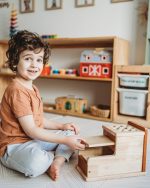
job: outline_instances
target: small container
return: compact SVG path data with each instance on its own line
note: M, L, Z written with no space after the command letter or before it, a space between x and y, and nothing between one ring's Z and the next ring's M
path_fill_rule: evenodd
M146 107L147 95L148 91L146 90L140 90L128 89L118 88L117 90L119 93L119 113L122 114L136 116L142 117L146 116Z
M108 118L110 114L110 107L105 105L100 105L96 106L91 106L90 109L91 114L94 116L105 118Z
M147 89L148 87L148 81L149 75L132 74L118 74L118 76L120 79L120 86L128 88L134 88L143 89Z

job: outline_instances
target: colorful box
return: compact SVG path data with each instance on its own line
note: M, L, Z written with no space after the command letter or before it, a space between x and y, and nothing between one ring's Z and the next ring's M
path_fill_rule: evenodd
M112 76L112 50L97 49L95 50L86 50L81 53L80 62L80 76L87 77L107 78L111 78Z

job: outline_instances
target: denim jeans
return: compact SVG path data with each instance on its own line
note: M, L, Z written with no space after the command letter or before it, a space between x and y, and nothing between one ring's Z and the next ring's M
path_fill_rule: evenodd
M2 164L8 168L18 171L29 177L35 177L40 175L47 171L53 161L54 157L58 156L62 156L68 161L73 152L74 151L67 146L62 144L51 143L37 140L33 140L24 143L18 144L12 144L7 146L7 149L4 155L1 159ZM66 136L74 135L74 132L69 130L65 130L67 131L59 131L55 134L65 135Z

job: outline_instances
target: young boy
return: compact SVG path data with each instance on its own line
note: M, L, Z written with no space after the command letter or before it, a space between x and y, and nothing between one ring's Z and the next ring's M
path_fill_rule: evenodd
M8 59L7 63L12 71L16 72L16 75L5 91L1 104L0 112L1 116L0 133L0 154L2 165L20 172L30 177L35 177L46 172L55 181L59 176L60 167L62 166L65 161L68 161L74 150L82 150L86 147L80 141L85 141L77 135L79 132L77 127L73 123L62 124L46 120L43 116L43 108L41 98L38 90L32 83L41 73L44 65L48 62L50 51L48 44L44 43L38 35L25 30L19 32L11 38L8 44L8 49L6 53ZM60 130L55 133L47 129Z

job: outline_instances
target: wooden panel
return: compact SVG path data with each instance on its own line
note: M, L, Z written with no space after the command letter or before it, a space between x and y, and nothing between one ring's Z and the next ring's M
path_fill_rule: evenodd
M141 172L141 168L142 164L141 158L136 158L136 160L130 160L122 162L123 159L112 160L114 159L108 160L109 159L102 156L101 159L102 160L97 160L97 163L93 164L94 161L89 160L88 169L89 174L87 175L90 177L102 176L113 175L111 176L118 174L124 174L136 172Z
M95 136L91 137L85 138L86 142L86 146L88 147L92 147L105 146L110 146L115 144L112 140L105 136Z
M138 124L136 124L132 122L129 121L128 124L133 126L139 129L144 131L145 132L143 146L143 158L142 167L142 171L145 172L146 170L146 165L147 151L147 146L148 142L147 144L148 140L148 129L147 129L144 127Z

